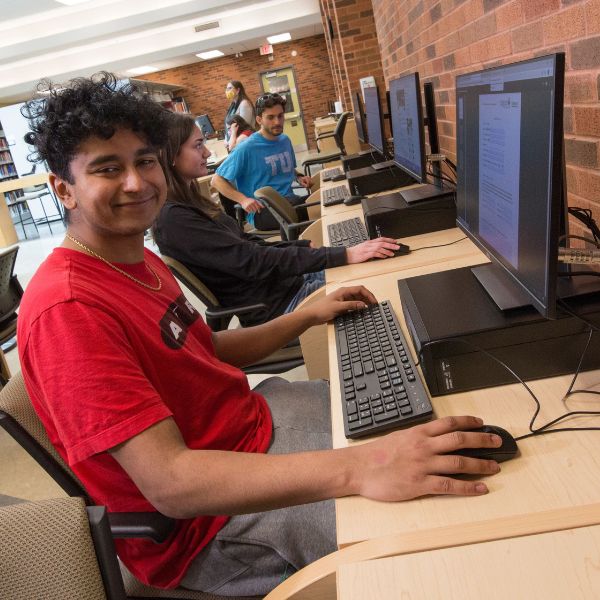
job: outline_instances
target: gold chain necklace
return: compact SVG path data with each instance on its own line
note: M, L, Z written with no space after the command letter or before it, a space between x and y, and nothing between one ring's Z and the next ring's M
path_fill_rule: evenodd
M129 279L148 289L155 291L159 291L162 286L162 282L159 276L149 264L144 263L157 280L158 284L155 286L150 285L134 277L125 271L121 269L100 255L95 252L75 238L68 234L65 234L67 238L87 252L91 255L99 259L109 266Z

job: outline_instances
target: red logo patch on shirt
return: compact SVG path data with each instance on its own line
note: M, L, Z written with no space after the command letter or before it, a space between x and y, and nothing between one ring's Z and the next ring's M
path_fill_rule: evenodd
M174 302L170 304L165 314L160 321L161 336L166 345L170 348L177 350L183 347L187 336L188 328L199 318L199 314L182 293Z

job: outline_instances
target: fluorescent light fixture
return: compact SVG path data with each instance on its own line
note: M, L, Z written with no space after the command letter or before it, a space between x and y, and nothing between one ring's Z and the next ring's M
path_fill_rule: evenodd
M58 2L67 5L73 5L80 4L91 1L89 0L55 0Z
M291 34L289 33L283 33L276 35L267 37L267 42L268 40L269 44L274 44L291 40Z
M145 74L157 72L159 69L155 67L149 66L141 66L135 68L127 69L127 72L132 74L135 75L143 75Z
M219 57L224 56L224 53L219 50L210 50L212 51L203 52L196 54L196 56L204 60L206 60Z

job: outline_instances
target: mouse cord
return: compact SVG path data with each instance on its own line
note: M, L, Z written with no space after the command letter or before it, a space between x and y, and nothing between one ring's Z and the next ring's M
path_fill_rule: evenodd
M468 238L466 237L468 236L464 236L454 241L447 243L438 245L421 247L413 249L412 248L412 252L416 252L422 250L443 247L455 244Z
M535 409L529 424L530 433L515 438L516 441L539 435L569 431L600 431L600 427L589 427L567 428L549 429L554 425L570 417L583 416L600 416L600 411L570 411L542 425L536 429L535 423L541 409L540 401L532 390L527 384L512 368L488 351L467 340L460 338L454 338L450 340L436 340L423 344L419 352L419 359L417 365L421 364L423 351L426 347L450 341L466 344L487 356L500 365L507 371L524 387L535 403ZM597 327L569 310L570 314L580 319L590 326L588 337L577 367L567 392L563 397L563 402L570 395L577 393L589 393L595 394L599 392L584 390L571 391L580 372L583 361L590 344L594 331Z

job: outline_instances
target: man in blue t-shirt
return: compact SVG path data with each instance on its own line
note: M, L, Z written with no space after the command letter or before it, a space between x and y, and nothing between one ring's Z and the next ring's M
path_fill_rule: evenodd
M302 204L305 200L295 195L292 190L292 183L296 177L295 168L296 162L291 140L283 133L285 97L275 94L266 94L256 99L256 119L261 128L243 144L238 145L218 169L211 183L222 195L241 205L248 214L247 221L258 229L265 230L278 229L278 223L259 201L254 198L254 192L261 187L270 186L287 198L294 205ZM312 183L310 177L300 176L296 178L303 187L309 187ZM308 219L306 213L299 215L302 220Z

